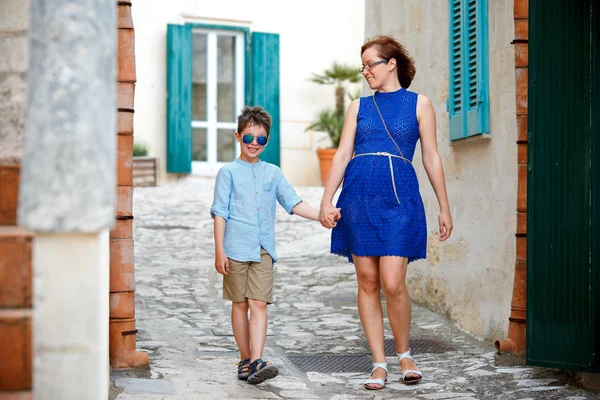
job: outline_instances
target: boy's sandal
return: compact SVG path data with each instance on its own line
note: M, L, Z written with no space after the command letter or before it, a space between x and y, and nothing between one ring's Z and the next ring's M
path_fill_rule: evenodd
M364 381L364 388L368 390L380 390L384 388L387 381L388 371L387 366L387 362L382 363L373 363L373 368L370 374L371 376L375 371L375 370L379 368L384 370L386 373L385 381L384 379L368 379ZM369 385L380 385L380 387L373 387Z
M406 384L413 384L418 382L422 379L423 373L419 370L402 370L401 366L402 374L402 382ZM397 353L398 358L399 362L406 358L410 359L414 361L414 360L410 353L410 348L407 352L403 353ZM408 374L414 374L419 376L417 377L413 377L407 378Z
M247 380L250 375L249 365L250 365L251 360L250 358L246 358L237 362L238 374L238 379L243 380Z
M275 378L279 374L279 370L275 365L270 365L266 362L261 359L257 359L249 365L249 369L250 375L247 380L248 383L253 384L258 384L264 382L265 380Z

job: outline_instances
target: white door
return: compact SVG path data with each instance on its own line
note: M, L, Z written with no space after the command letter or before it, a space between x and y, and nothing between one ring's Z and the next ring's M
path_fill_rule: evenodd
M239 152L239 145L235 140L234 135L237 129L237 117L244 104L244 35L240 32L194 29L192 38L193 52L192 111L192 174L210 176L214 176L223 165L234 160Z

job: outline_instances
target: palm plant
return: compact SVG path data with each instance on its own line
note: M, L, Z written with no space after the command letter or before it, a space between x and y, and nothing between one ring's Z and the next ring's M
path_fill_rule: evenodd
M349 93L349 83L358 83L361 79L361 75L357 67L351 67L334 61L330 68L325 70L323 74L313 74L310 80L316 83L326 85L335 85L335 106L333 110L327 109L320 112L317 120L308 126L306 130L315 130L327 132L335 149L339 146L344 119L344 105L346 94L352 100L360 95L360 91L353 95Z

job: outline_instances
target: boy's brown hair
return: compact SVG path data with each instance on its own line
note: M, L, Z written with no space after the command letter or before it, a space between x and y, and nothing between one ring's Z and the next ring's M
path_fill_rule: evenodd
M264 128L267 133L267 137L271 136L270 135L270 129L272 122L272 118L262 107L258 106L251 107L245 106L242 111L238 118L238 125L237 132L241 134L241 132L249 126L260 126Z
M377 49L379 56L383 59L389 60L393 58L396 59L398 80L403 88L408 88L410 85L416 73L413 59L403 45L402 45L391 36L380 35L374 37L362 45L361 50L361 56L369 48L373 47Z

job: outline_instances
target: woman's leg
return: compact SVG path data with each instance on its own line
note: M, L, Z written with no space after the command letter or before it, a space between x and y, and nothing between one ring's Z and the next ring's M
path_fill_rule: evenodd
M387 313L395 340L396 344L396 353L402 353L408 351L409 347L408 342L411 324L411 302L405 281L408 261L406 257L380 257L380 275L382 288L386 297L387 307ZM404 370L410 369L417 370L415 363L410 359L406 358L401 361L401 368ZM406 378L418 378L417 374L409 374Z
M232 305L231 318L234 337L240 351L240 359L243 360L251 357L249 337L248 301L244 301L242 302L233 302Z
M383 314L381 305L380 292L379 257L353 256L358 282L358 310L361 322L375 363L381 363L386 362L384 346ZM373 372L372 379L385 379L386 375L384 369L377 369ZM381 386L377 384L370 384L370 387L377 389Z

